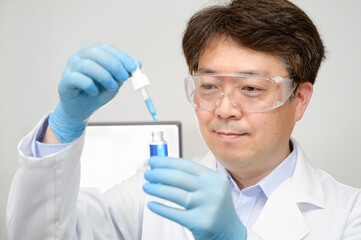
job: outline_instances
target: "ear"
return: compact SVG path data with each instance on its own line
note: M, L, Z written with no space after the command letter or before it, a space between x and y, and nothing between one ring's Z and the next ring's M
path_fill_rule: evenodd
M313 85L309 82L303 82L305 83L300 83L296 92L296 96L295 100L296 102L296 106L295 117L296 121L299 121L303 116L304 112L305 112L312 95L313 91Z

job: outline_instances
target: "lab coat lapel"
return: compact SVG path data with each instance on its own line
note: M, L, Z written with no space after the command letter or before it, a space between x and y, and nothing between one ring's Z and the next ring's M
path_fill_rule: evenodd
M298 204L301 203L311 204L320 208L324 208L324 200L321 185L321 181L316 169L313 167L297 142L292 139L292 140L297 146L297 163L292 177L280 185L272 194L267 201L260 215L254 225L252 230L261 237L267 239L290 240L303 238L310 232Z
M302 214L297 204L293 198L293 196L288 194L291 186L291 182L289 178L277 189L273 192L271 196L267 201L260 215L254 225L252 230L261 237L265 239L292 240L301 239L307 235L309 231Z
M293 139L292 140L297 146L298 151L297 158L297 162L296 167L292 179L292 189L294 193L295 199L297 203L307 203L311 204L320 208L324 208L324 196L322 188L321 180L317 169L313 166L299 144Z

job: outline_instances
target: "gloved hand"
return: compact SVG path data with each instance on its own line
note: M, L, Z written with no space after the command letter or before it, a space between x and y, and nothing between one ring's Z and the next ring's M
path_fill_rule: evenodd
M82 48L78 52L71 56L69 60L58 87L59 96L60 100L54 112L50 114L49 121L49 125L58 139L63 143L75 141L81 135L85 128L89 117L98 109L113 99L122 83L130 77L130 73L136 70L138 64L140 67L140 62L136 62L125 53L113 46L106 44Z
M197 240L223 240L221 239L243 240L247 238L247 230L240 220L234 208L228 179L224 176L206 167L192 161L177 158L161 157L151 157L148 162L152 170L145 171L145 179L150 182L143 185L143 190L148 194L165 199L180 205L186 210L173 208L156 202L148 202L149 209L159 215L174 221L188 228Z

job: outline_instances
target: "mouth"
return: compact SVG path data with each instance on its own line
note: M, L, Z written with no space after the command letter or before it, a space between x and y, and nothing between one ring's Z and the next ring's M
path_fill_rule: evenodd
M246 135L246 133L241 133L225 132L221 132L215 131L215 132L218 136L220 139L228 141L226 140L235 140L241 137Z

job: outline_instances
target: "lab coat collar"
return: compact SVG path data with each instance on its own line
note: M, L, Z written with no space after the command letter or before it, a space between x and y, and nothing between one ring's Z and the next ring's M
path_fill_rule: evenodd
M312 165L298 143L292 138L293 143L297 145L298 152L297 155L297 161L293 176L280 185L280 187L275 190L267 201L260 215L254 225L252 230L260 236L266 239L288 239L301 239L308 235L310 231L306 223L301 210L298 204L310 204L320 208L324 208L324 199L321 185L321 181L317 171Z
M292 138L293 143L297 144L297 148L299 149L297 156L297 161L294 173L292 178L291 178L293 193L295 197L295 201L298 203L305 203L313 205L320 208L324 208L324 196L322 188L321 180L318 172L316 168L311 163L299 144Z

